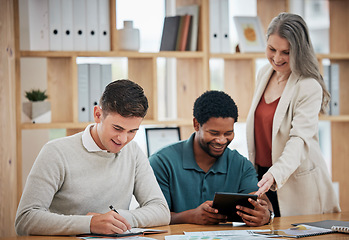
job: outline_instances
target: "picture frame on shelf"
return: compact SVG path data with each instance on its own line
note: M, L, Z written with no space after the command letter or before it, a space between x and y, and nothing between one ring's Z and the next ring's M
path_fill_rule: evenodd
M177 142L181 140L180 133L180 128L178 127L156 127L154 128L145 128L145 133L147 149L148 157L150 156L157 151L161 149L161 148L173 143Z
M239 46L240 52L245 53L249 52L254 53L261 52L265 52L266 42L266 37L260 20L258 16L234 16L233 18L238 36Z

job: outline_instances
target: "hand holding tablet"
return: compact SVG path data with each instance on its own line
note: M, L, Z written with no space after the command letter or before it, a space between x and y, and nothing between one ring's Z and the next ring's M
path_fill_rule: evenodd
M255 207L247 200L250 198L255 199L253 200L257 201L257 195L247 194L232 193L222 192L216 192L214 198L212 207L218 210L218 213L221 214L225 215L228 217L227 221L232 222L243 222L240 216L236 213L237 211L236 206L238 205L247 207L252 209Z

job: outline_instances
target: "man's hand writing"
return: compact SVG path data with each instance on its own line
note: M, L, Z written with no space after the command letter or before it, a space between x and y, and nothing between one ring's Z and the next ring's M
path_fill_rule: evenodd
M122 233L129 229L131 229L131 226L126 219L117 213L113 211L110 211L104 214L89 213L88 215L93 215L92 220L91 218L90 229L91 233L105 234L109 234Z

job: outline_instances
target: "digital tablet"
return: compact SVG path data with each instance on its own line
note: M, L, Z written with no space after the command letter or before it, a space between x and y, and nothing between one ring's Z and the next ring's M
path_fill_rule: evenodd
M256 201L258 196L257 195L247 194L229 193L225 192L216 192L215 195L213 202L213 208L217 209L219 214L222 214L227 216L228 217L227 221L232 222L243 222L241 217L236 213L237 211L236 207L237 205L244 206L250 208L254 208L254 207L248 200L248 198L252 198Z

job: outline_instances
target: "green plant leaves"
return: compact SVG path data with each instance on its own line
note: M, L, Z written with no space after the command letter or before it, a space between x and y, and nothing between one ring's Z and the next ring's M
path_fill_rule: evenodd
M26 91L25 93L25 97L30 101L34 102L39 101L43 101L48 98L48 95L46 94L46 90L42 91L39 89L35 90L35 89L30 90L32 91Z

